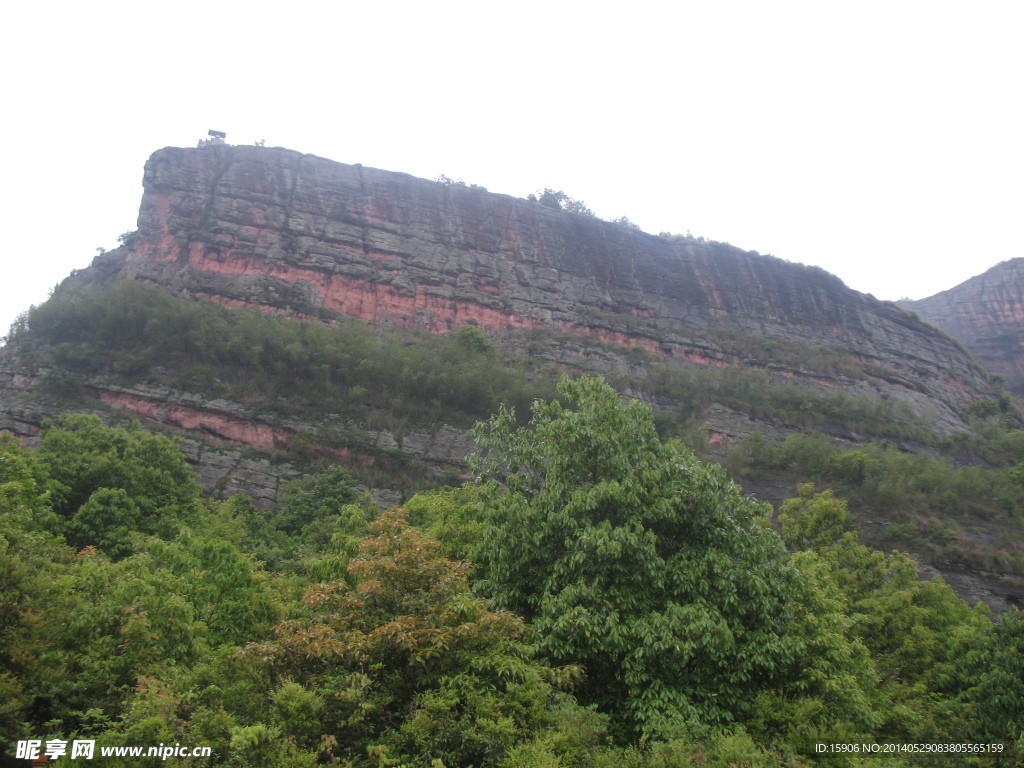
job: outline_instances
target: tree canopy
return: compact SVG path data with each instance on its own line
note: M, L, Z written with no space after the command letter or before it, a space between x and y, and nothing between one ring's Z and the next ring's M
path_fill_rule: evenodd
M768 526L770 508L745 497L719 467L700 463L680 442L659 440L649 408L637 401L626 403L601 379L562 379L558 390L564 402L535 403L529 428L517 428L513 412L504 409L476 432L481 453L473 468L486 481L491 525L487 550L480 553L497 603L526 617L537 631L541 650L559 663L584 663L589 677L577 695L607 712L628 732L670 736L698 723L730 723L748 708L755 690L770 684L795 651L786 635L787 596L793 576L781 541Z
M967 754L819 755L817 743L987 744L1007 766L1024 756L1024 621L1015 610L993 624L983 606L969 608L942 580L921 581L909 556L872 550L859 541L841 497L805 484L780 508L780 537L769 524L769 507L744 496L719 467L702 463L676 440L660 441L647 406L622 398L600 379L562 380L557 401L535 403L526 429L506 409L478 428L477 484L419 494L404 510L380 511L337 465L286 486L271 510L257 509L246 499L204 500L173 440L77 415L47 425L40 449L32 451L0 432L0 725L12 740L96 738L97 748L175 743L211 746L211 757L160 764L297 768L336 763L361 768L632 768L971 765L993 762Z
M129 429L105 427L97 416L71 413L54 422L45 422L39 454L48 471L54 511L65 520L59 532L64 534L70 544L78 547L97 546L116 559L129 553L128 534L134 531L172 538L180 525L196 521L200 510L200 487L193 472L173 441L144 431L136 425Z
M432 756L443 754L450 765L488 765L528 733L548 724L548 710L557 693L552 684L572 679L579 669L551 669L535 659L529 629L520 617L494 609L485 601L471 595L467 579L468 566L437 555L438 543L408 525L405 511L395 508L379 516L349 567L356 580L354 588L346 579L311 586L302 598L309 611L305 617L280 623L271 642L251 645L245 653L267 667L274 679L293 680L296 691L318 691L321 722L330 723L343 756L353 757L363 753L400 756L406 764L430 766Z
M561 190L554 190L550 188L546 188L537 196L530 196L534 200L540 205L558 210L590 216L594 216L593 211L582 201L573 198Z

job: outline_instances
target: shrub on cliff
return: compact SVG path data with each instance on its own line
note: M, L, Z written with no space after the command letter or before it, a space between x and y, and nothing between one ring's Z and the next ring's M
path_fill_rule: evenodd
M494 350L494 344L478 327L470 325L464 325L452 332L452 337L464 348L473 352L482 353L486 353Z
M545 207L593 217L594 213L584 202L571 197L563 191L546 188L538 195L531 194L528 198L531 202L535 202Z

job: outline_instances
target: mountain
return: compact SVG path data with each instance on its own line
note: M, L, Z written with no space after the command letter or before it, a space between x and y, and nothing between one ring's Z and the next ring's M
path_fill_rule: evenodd
M778 502L803 478L890 488L870 473L911 458L918 463L955 455L954 464L1012 465L1012 449L979 449L977 415L1012 421L1014 406L964 346L896 304L856 292L825 271L690 236L656 235L537 201L318 158L289 150L209 142L193 149L164 148L146 163L137 232L123 236L123 245L67 279L49 302L31 312L0 355L0 426L31 442L43 421L67 409L93 411L112 421L127 415L180 435L209 492L249 494L265 507L308 463L343 460L385 505L424 485L464 478L473 422L506 403L526 412L533 397L548 395L559 372L601 371L619 390L654 404L664 434L683 436L738 469L749 491ZM1016 526L970 512L970 525L933 544L930 521L946 514L940 506L923 513L908 494L894 511L877 492L859 506L862 525L880 541L906 540L945 574L964 570L962 592L1001 601L1024 591L1002 575L1024 570ZM790 461L770 470L756 440L789 445L808 429L828 436L812 453L860 452L869 469L847 472L845 458L801 475Z
M964 428L958 413L972 401L992 394L984 372L955 345L896 306L850 290L828 272L742 251L724 244L671 240L591 217L569 214L508 196L325 160L283 149L213 145L195 149L168 148L155 153L146 166L138 232L127 247L93 267L96 278L122 276L233 306L248 306L301 317L350 317L444 333L469 323L490 333L551 328L626 348L639 346L664 359L719 366L758 365L825 386L843 385L828 370L815 370L811 350L836 350L848 356L879 397L893 397L920 413L933 408L940 433ZM785 344L793 361L772 359ZM769 348L767 354L749 350L755 341Z
M1024 395L1024 294L1024 258L1016 258L1002 262L983 273L947 290L921 300L900 302L906 307L914 311L923 319L937 326L962 342L974 353L989 371L1002 377L1008 389L1019 397Z

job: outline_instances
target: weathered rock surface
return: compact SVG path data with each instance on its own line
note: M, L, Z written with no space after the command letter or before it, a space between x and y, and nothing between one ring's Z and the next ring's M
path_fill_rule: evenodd
M998 264L987 271L952 288L921 300L901 302L923 319L937 326L959 340L979 358L987 369L1003 378L1009 390L1020 397L1024 397L1024 296L1024 258L1015 258Z
M662 238L591 217L555 210L521 199L328 160L279 148L208 145L194 149L168 148L155 152L146 165L138 233L117 251L104 255L70 280L95 283L125 277L165 286L173 292L295 316L350 317L444 332L469 322L512 338L522 329L545 328L569 332L542 353L553 361L613 375L643 376L642 364L629 354L638 347L670 364L720 369L755 368L821 396L837 389L853 397L903 404L941 436L964 430L963 410L970 402L993 394L984 370L950 338L894 304L855 292L822 270L745 252L726 244ZM398 437L324 417L314 424L249 413L242 405L166 388L136 384L127 389L97 377L88 392L107 405L223 445L271 451L298 435L324 429L338 436L337 459L366 464L382 451L399 451L421 461L459 469L473 444L467 432L442 425ZM31 383L41 373L8 358L0 369L0 427L31 438L42 419L63 410ZM715 404L703 416L716 449L755 430L782 437L801 427L758 419ZM749 340L818 352L840 351L856 370L826 371L798 355L783 362L750 358ZM260 499L271 492L248 480L252 472L231 460L220 469L214 461L203 472L209 483L249 488Z
M327 160L284 149L213 145L194 149L167 148L154 153L146 166L138 235L122 255L100 262L82 279L99 279L118 274L223 302L300 315L342 315L444 332L470 322L489 330L544 327L572 331L611 343L641 347L668 358L708 365L742 365L740 356L715 340L712 330L844 351L884 374L881 386L906 397L915 408L934 411L947 432L960 428L962 408L991 391L984 372L954 342L897 306L854 291L825 271L746 252L725 244L671 240L598 219L554 210L520 199ZM814 371L790 370L786 374L813 379Z
M164 286L174 292L303 317L348 315L364 320L444 332L470 322L514 340L520 329L547 328L565 332L542 353L554 361L609 374L643 377L643 363L629 353L639 347L665 363L710 369L753 368L822 397L836 391L863 400L900 404L943 437L964 430L964 407L994 393L984 370L951 338L897 306L853 291L825 271L745 252L728 245L658 237L625 226L549 208L525 200L332 161L284 149L219 145L158 150L146 165L138 233L70 280L102 283L121 276ZM441 426L400 437L317 418L315 425L249 414L242 405L190 393L134 384L129 391L99 378L89 383L91 395L109 405L193 434L268 452L296 435L324 429L358 439L338 439L337 458L360 464L374 460L365 452L399 451L424 461L459 467L472 446L468 433ZM29 383L36 372L8 359L0 383L0 426L29 437L58 404L47 404ZM704 412L712 441L727 443L755 430L783 436L801 426L756 420L721 405ZM750 357L756 346L786 345L788 358ZM845 367L827 371L814 355L841 353Z

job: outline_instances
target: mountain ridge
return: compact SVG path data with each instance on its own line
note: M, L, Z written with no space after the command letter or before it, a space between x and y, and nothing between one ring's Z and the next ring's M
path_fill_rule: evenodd
M154 152L145 167L138 230L125 236L122 247L101 255L66 281L67 286L108 285L119 278L162 287L175 295L209 299L228 307L250 307L271 314L336 322L343 318L444 334L470 324L517 348L541 331L547 360L609 374L628 374L650 366L761 377L745 386L783 386L820 404L850 396L869 405L900 409L940 438L968 430L966 410L973 402L998 396L983 369L957 342L895 304L853 291L824 270L689 237L662 237L619 224L480 189L336 162L286 149L204 143L199 148L165 148ZM749 429L729 411L719 408L706 411L713 442L740 437ZM115 391L100 395L149 418L174 411ZM265 449L276 443L268 426L262 438L244 444ZM229 439L234 427L219 432Z

